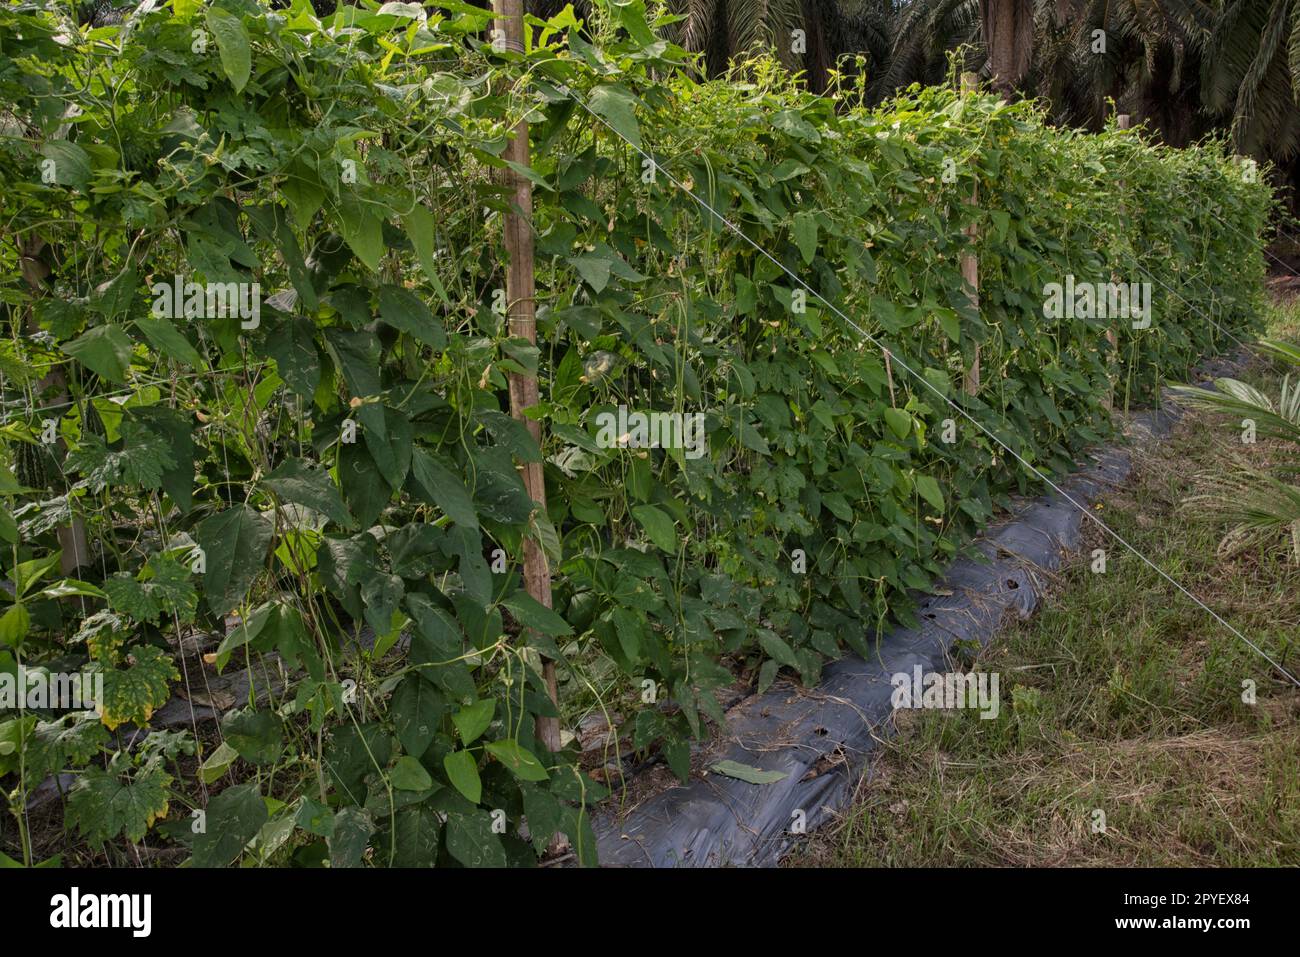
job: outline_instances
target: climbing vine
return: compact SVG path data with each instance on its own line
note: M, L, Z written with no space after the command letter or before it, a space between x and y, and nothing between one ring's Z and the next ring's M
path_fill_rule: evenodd
M1045 126L1035 107L936 87L867 110L853 82L813 97L766 57L739 64L727 82L698 83L685 53L656 35L668 19L639 0L597 2L592 20L532 18L526 51L494 48L489 13L455 1L346 5L322 20L305 0L275 11L252 0L143 4L120 26L79 28L56 3L0 8L0 305L3 402L0 528L7 585L0 599L0 671L18 688L75 672L100 688L90 708L20 697L0 711L0 779L8 804L5 852L29 865L57 852L90 858L144 842L182 848L198 866L532 864L561 836L581 863L595 862L591 809L618 783L618 740L687 776L691 739L724 722L722 688L769 686L782 671L807 684L846 649L868 656L877 627L910 620L909 601L1011 496L1037 488L1037 477L976 423L1046 474L1062 474L1110 430L1108 405L1152 400L1161 381L1254 328L1263 283L1259 241L1272 197L1219 143L1174 152L1124 130L1089 136ZM537 263L539 346L511 337L504 319L504 145L522 116L530 126ZM1150 285L1149 323L1044 311L1044 289L1067 279ZM656 448L601 431L623 409L703 416L699 447ZM559 715L570 730L592 712L615 725L612 759L593 768L578 737L552 755L536 739L537 718ZM542 446L508 412L508 373L540 377ZM543 548L554 578L554 609L531 599L519 579L524 540ZM517 466L544 462L550 508L535 510ZM543 656L560 662L561 700L553 704L538 670ZM962 280L962 253L979 257L978 305ZM32 828L50 806L63 808L52 838ZM962 389L978 348L981 388Z

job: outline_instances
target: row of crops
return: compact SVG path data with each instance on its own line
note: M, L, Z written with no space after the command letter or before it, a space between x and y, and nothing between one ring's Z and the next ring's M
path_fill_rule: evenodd
M0 670L11 678L80 673L102 684L96 711L21 699L0 712L0 782L10 810L0 834L11 858L120 861L128 844L185 848L196 864L532 864L560 832L584 862L595 860L589 811L608 790L579 766L577 741L552 755L536 739L539 716L617 715L620 733L685 777L692 739L723 718L717 691L738 683L764 689L782 670L808 684L846 648L867 656L875 629L908 616L908 601L1013 494L1037 490L1037 480L961 411L1046 473L1059 474L1110 431L1108 407L1151 400L1161 382L1252 329L1263 284L1259 242L1272 197L1219 143L1173 152L1119 130L1091 136L1045 127L1032 106L929 88L869 110L851 81L824 98L805 94L773 59L753 58L725 82L699 82L640 0L597 2L591 22L532 20L527 51L493 48L490 14L455 1L349 5L322 21L303 0L276 11L250 0L145 4L123 24L84 31L52 3L0 8L0 283L2 418ZM531 123L533 181L539 344L509 337L504 296L505 146L518 119ZM142 736L158 708L251 661L272 672L220 719ZM1043 308L1046 287L1071 282L1150 284L1149 323ZM695 449L602 439L621 409L704 416ZM508 374L539 377L541 447L509 413ZM542 547L553 575L553 609L528 596L518 573L526 540ZM544 461L549 509L535 510L517 467ZM962 253L978 254L979 309L962 282ZM558 709L539 674L543 657L559 662ZM59 797L30 813L31 796L54 781ZM979 349L980 389L962 390Z

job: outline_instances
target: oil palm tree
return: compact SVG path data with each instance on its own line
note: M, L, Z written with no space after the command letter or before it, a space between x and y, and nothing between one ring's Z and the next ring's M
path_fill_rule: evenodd
M811 88L817 91L824 89L829 72L843 54L865 54L869 64L883 69L891 37L891 25L899 6L897 0L761 0L670 0L670 7L684 18L677 27L677 40L687 49L703 54L709 74L718 75L725 71L731 59L758 48L770 48L790 68L804 71Z
M1256 156L1290 160L1300 148L1300 0L1223 0L1213 24L1202 66L1202 84L1206 108L1217 118L1229 121L1238 151Z

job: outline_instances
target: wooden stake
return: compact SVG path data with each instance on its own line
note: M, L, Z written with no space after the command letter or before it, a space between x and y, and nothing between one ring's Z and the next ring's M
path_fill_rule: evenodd
M57 527L56 535L61 551L61 571L64 576L75 576L79 568L90 564L87 535L84 520L74 513L69 524ZM19 243L20 272L36 298L44 295L42 283L49 274L49 269L39 257L45 246L44 241L36 236ZM38 400L48 392L59 409L68 403L70 397L62 369L55 365L37 384L35 394ZM36 322L34 308L29 307L25 328L29 335L37 333L39 328ZM67 447L60 436L55 443L61 451Z
M509 258L506 287L510 334L536 344L534 261L531 182L514 168L506 168L505 182L512 188L511 202L504 221L504 242ZM552 606L550 571L545 554L534 536L524 538L523 571L525 589L530 596L548 608ZM540 423L526 415L526 411L539 403L539 391L537 377L513 372L509 376L509 391L512 416L524 424L540 448L541 444ZM502 39L508 49L523 51L524 0L494 0L496 38ZM536 505L536 514L546 515L546 498L542 462L530 462L521 466L524 485ZM525 168L530 162L528 123L522 119L515 126L514 135L504 154L506 159ZM560 750L560 731L558 718L538 717L537 733L543 744L552 752ZM543 658L543 675L552 703L559 703L555 662Z
M1106 338L1110 347L1110 354L1107 360L1107 367L1108 389L1104 398L1104 406L1108 411L1113 409L1115 377L1111 375L1110 368L1117 358L1118 342L1117 333L1113 326L1107 329ZM1131 116L1127 114L1118 114L1117 119L1117 125L1119 129L1129 129L1131 125ZM1120 187L1124 184L1121 180Z
M978 259L972 248L966 248L961 254L960 262L964 282L969 288L968 295L977 314L979 310L979 278ZM971 396L977 394L980 387L980 347L977 342L972 363L965 376L964 391ZM964 96L978 91L978 78L976 74L968 72L961 75L961 89ZM978 239L978 227L972 223L964 232L972 244ZM977 184L966 203L974 206L978 200L978 189Z

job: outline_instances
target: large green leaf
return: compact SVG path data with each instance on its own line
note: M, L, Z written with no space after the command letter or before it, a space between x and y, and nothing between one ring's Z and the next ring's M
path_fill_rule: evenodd
M311 322L301 317L295 317L285 324L267 343L268 352L275 361L277 370L290 389L304 399L312 399L321 379L321 358L315 342L315 329Z
M197 370L202 368L203 362L198 352L167 318L157 318L141 317L134 320L135 324L145 336L152 348L171 359L181 362Z
M466 813L452 812L447 815L447 848L452 857L468 868L501 868L507 866L507 859L498 835L492 831L492 816L487 811L476 810Z
M263 570L273 533L272 524L266 516L247 505L239 504L204 519L196 528L195 537L204 553L206 569L202 579L207 606L217 615L225 615L242 602L249 588Z
M793 220L793 235L805 264L810 264L816 255L818 226L815 212L809 211L802 211L795 214Z
M374 821L368 811L358 807L350 806L342 808L336 813L328 840L330 851L330 863L332 868L347 868L359 866L371 836L375 828Z
M140 645L130 649L127 668L103 668L103 701L97 702L103 723L111 730L126 722L142 726L146 724L156 709L166 703L170 696L169 682L181 678L168 653L152 645Z
M268 709L253 710L238 710L227 713L222 719L221 728L224 741L235 749L241 757L253 764L260 765L273 764L279 757L283 748L283 734L280 719Z
M477 701L470 705L463 706L452 714L452 719L460 735L463 745L467 746L473 743L490 725L495 713L495 700L490 698Z
M481 800L482 786L476 760L471 752L464 750L447 753L443 760L444 768L452 785L468 800L477 805Z
M48 162L42 163L42 176L48 175L57 184L84 188L89 182L91 171L90 157L80 146L67 140L59 139L46 141L40 148L40 154Z
M587 105L590 110L602 118L614 132L637 148L641 146L640 130L635 114L636 98L625 86L615 83L608 83L595 87L590 93Z
M248 32L239 16L219 6L209 6L205 13L206 22L217 41L222 68L237 92L242 90L249 80L251 69L251 46Z
M267 808L255 782L231 786L210 800L206 810L203 830L195 836L193 848L193 866L207 868L228 866L237 858L243 849L259 832L269 817Z
M651 505L638 505L632 507L632 514L654 544L665 552L674 553L678 550L679 544L673 520L663 510Z
M440 691L413 673L402 680L393 695L390 712L400 742L407 753L422 756L438 732L438 726L445 709L445 699Z
M562 616L546 606L523 590L518 590L502 600L502 604L511 611L515 618L524 626L554 637L569 635L573 633L573 628Z
M404 755L398 759L389 776L393 787L400 790L417 791L425 791L433 785L433 780L428 772L420 763L418 759L410 755Z
M372 271L376 271L385 250L382 234L382 220L379 213L380 208L361 199L346 187L338 207L340 231L348 245L362 262Z
M711 770L717 773L753 784L761 785L774 783L789 777L788 772L770 771L739 763L733 760L723 760L712 765Z
M544 781L550 779L546 769L532 753L511 738L485 744L487 750L519 778L525 781Z
M441 828L440 817L432 810L421 805L399 809L393 821L395 853L392 863L395 867L428 868L437 865ZM387 856L390 841L384 839L377 842Z
M346 528L355 527L356 521L348 510L337 488L330 478L328 472L302 459L286 459L272 472L263 479L263 483L284 500L302 505L317 511Z
M451 302L438 275L435 258L436 241L433 216L425 206L418 204L402 216L402 222L426 276L445 306L450 306Z
M92 328L76 339L63 345L63 351L103 378L116 383L125 382L133 347L130 337L117 325L106 324Z
M474 504L462 481L441 457L422 449L415 449L412 454L411 465L411 475L422 497L440 508L457 524L471 528L478 528L478 523Z
M129 773L111 769L107 771L92 767L85 772L68 796L67 820L94 846L122 836L133 845L142 841L151 826L167 814L169 805L169 788L172 778L161 766L153 766Z
M385 284L379 289L379 306L380 316L385 323L410 335L435 349L444 349L447 343L445 332L428 307L416 294L400 286Z

